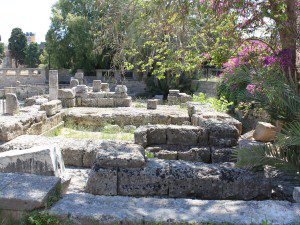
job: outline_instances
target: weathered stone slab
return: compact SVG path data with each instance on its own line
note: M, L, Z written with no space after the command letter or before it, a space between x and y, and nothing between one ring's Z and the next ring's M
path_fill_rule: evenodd
M59 89L58 92L58 98L61 99L74 99L75 97L75 89Z
M96 195L117 195L117 169L115 168L102 168L98 166L94 166L91 170L88 178L87 183L85 190L88 194L89 193Z
M197 162L202 162L209 163L211 160L211 153L210 148L206 147L194 147L196 148L192 148L187 151L178 151L178 159L181 160Z
M199 127L189 126L168 126L167 129L167 143L170 144L190 145L197 145L198 143L199 137L201 133L200 129ZM159 144L161 143L156 143Z
M190 121L186 110L179 108L175 106L168 106L162 105L156 110L148 110L145 108L125 107L120 109L121 108L74 108L68 111L65 118L66 122L74 123L80 125L98 126L102 126L107 123L121 125L119 126L129 125L133 125L138 126L152 124L176 124L180 125L184 123Z
M144 148L141 146L133 144L120 144L108 142L103 142L101 148L99 148L96 152L96 156L94 164L100 167L109 168L113 167L114 168L137 168L145 166Z
M6 94L6 113L9 115L14 115L19 113L20 109L19 103L17 98L16 94L8 93L10 94Z
M62 105L62 107L67 108L72 108L76 106L76 99L74 98L72 99L61 99Z
M238 141L239 133L237 129L237 128L232 125L227 124L223 123L212 123L207 126L207 130L209 137L209 143L211 146L222 147L229 147L236 146Z
M54 176L60 176L64 174L64 164L63 160L61 156L61 150L56 146L46 146L36 147L22 151L18 150L13 150L0 153L0 172L11 173L27 173L39 175Z
M53 100L51 101L50 101L42 105L41 106L40 110L42 111L46 111L46 115L48 116L52 116L56 114L61 111L62 107L62 104L60 100Z
M101 85L102 81L100 80L93 80L93 92L100 92L101 90Z
M74 78L70 80L70 87L73 88L79 85L79 80L78 79L74 79Z
M236 162L237 160L234 156L234 152L237 150L234 148L218 148L212 147L211 150L211 159L212 163L217 163L232 162Z
M153 110L157 109L158 101L157 99L149 99L147 102L147 109Z
M266 220L271 224L278 225L298 224L299 218L300 204L294 204L284 201L228 201L183 199L161 198L140 198L116 196L95 196L88 194L70 194L63 197L55 206L50 209L50 212L66 219L70 218L73 224L212 224L261 224Z
M265 199L271 197L271 185L269 181L263 177L263 174L259 173L252 173L248 171L233 168L221 167L214 164L194 163L179 161L172 161L170 164L170 169L171 173L170 177L169 196L172 197L194 197L204 199L240 199L244 200L259 199Z
M9 210L24 210L29 211L41 208L45 206L49 197L59 194L60 180L59 178L51 176L41 176L29 174L3 173L0 173L0 209Z
M167 142L167 127L162 125L158 125L154 126L147 126L147 145L162 144L166 144Z
M117 107L130 107L132 103L132 99L131 97L128 97L124 98L114 98L114 106Z
M272 124L263 122L258 122L258 123L253 134L253 138L257 141L266 142L270 142L274 140L278 131L278 129L274 126Z
M157 157L159 159L173 160L177 160L178 156L178 152L176 151L161 150L155 153L155 157Z
M155 159L149 159L146 164L145 168L122 168L118 173L118 195L141 196L168 195L168 182L167 178L169 174L169 164L163 160Z
M58 90L59 86L58 83L58 71L56 70L50 70L49 73L49 101L56 100L58 99Z

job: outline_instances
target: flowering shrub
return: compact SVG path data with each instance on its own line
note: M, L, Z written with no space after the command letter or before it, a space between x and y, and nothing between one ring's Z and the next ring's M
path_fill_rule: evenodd
M218 89L218 95L223 96L229 101L233 101L236 105L240 102L247 102L252 100L259 95L263 95L267 90L269 85L268 82L275 82L273 81L283 82L283 78L281 68L289 62L286 51L276 51L276 52L263 42L255 41L252 41L242 44L238 50L237 57L231 59L226 63L224 65L224 71L221 75L221 82Z

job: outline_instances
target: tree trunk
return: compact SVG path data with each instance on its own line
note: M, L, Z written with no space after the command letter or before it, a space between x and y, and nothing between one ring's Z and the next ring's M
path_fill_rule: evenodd
M297 40L299 36L297 29L297 12L296 1L294 0L286 0L286 4L287 6L286 11L287 19L286 24L283 24L281 20L279 20L275 21L277 25L280 37L281 44L282 50L286 52L285 53L284 57L286 57L288 61L289 62L284 65L284 71L286 76L287 82L295 86L294 87L299 94L299 73L297 72L296 65Z

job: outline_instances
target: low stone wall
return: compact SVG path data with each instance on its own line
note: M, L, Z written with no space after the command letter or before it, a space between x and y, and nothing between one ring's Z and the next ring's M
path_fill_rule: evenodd
M266 199L271 197L271 182L265 178L263 173L255 173L245 170L237 169L215 164L195 163L180 161L173 161L154 159L148 159L144 167L136 168L122 168L116 167L110 168L101 166L96 163L90 173L86 188L86 192L96 195L112 195L135 196L166 196L174 198L190 197L204 199L240 199L244 200L261 199Z
M28 134L41 134L49 130L63 121L64 112L61 112L51 117L47 117L45 111L38 111L40 106L31 107L26 107L20 110L20 114L13 116L9 116L5 115L0 117L0 141L9 141L21 135Z
M103 126L106 124L115 124L120 126L129 125L139 126L143 125L152 124L177 124L175 125L190 124L190 118L185 110L181 110L174 106L163 106L159 105L157 110L148 110L144 108L127 107L116 109L118 108L74 108L69 110L66 115L64 119L66 123L78 125L96 127Z
M30 85L45 84L46 80L47 73L45 69L31 68L25 68L23 69L0 69L0 88L9 87L15 87L21 84L22 85Z
M239 133L237 129L233 126L226 124L210 124L204 127L190 126L178 126L172 125L168 126L160 125L153 125L145 126L138 128L135 132L135 143L144 146L144 147L153 145L164 144L172 145L193 146L206 146L225 147L229 147L236 146L239 137Z

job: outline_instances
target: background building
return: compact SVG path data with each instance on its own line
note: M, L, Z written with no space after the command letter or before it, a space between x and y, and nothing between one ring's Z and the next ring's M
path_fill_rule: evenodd
M28 44L33 43L37 42L36 41L36 37L34 33L30 32L26 32L25 34L27 39Z

